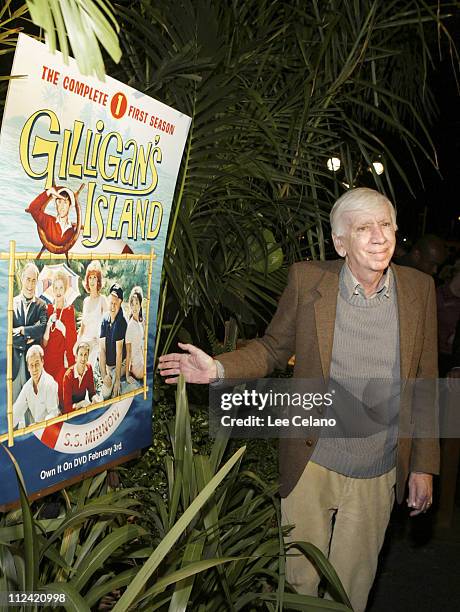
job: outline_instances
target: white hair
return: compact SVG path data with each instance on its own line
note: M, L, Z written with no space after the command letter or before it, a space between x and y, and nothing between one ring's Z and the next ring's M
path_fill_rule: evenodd
M38 267L37 267L35 263L31 262L28 262L24 267L21 274L21 279L23 278L26 273L29 269L33 271L38 279L39 273Z
M397 229L396 220L396 212L392 203L387 197L373 189L367 188L355 188L347 191L340 197L336 201L330 213L330 221L332 234L339 236L343 235L345 231L343 217L345 213L370 210L378 207L384 205L388 206L392 222L395 230Z
M43 362L44 360L44 352L43 348L39 345L32 345L28 350L26 354L26 362L28 363L29 359L37 353L40 357Z

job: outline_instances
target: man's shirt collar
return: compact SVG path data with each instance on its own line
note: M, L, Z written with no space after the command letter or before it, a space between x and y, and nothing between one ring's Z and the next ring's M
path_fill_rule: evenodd
M359 295L367 299L372 299L378 296L384 296L388 298L391 296L393 274L390 268L388 266L379 283L376 291L373 295L366 297L362 286L354 276L346 262L345 262L342 269L341 275L341 279L347 295L350 298L355 295Z
M61 234L64 235L64 234L68 229L72 228L72 225L67 221L68 222L63 222L60 218L56 218L56 223L60 226L61 230Z
M80 376L79 372L78 374L77 364L75 364L73 368L74 374L74 379L78 380L80 385L88 369L88 367L86 364L84 371L82 375Z
M27 306L36 301L36 297L34 294L33 297L30 299L26 298L22 292L21 292L20 296L23 303L23 304Z

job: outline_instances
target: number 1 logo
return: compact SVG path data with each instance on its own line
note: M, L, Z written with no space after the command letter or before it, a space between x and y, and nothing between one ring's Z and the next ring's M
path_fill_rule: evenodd
M118 92L112 98L110 104L111 113L114 118L119 119L123 117L126 112L127 108L127 99L124 93Z

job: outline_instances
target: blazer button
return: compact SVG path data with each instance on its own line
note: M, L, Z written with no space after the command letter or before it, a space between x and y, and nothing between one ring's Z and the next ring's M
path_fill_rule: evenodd
M309 447L311 447L313 443L314 442L310 439L307 439L306 441L306 445Z

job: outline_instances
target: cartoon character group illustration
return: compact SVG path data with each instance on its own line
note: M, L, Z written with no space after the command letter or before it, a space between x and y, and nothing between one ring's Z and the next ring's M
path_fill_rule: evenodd
M82 408L90 404L117 397L142 385L144 374L144 347L143 292L141 287L135 286L131 289L127 306L123 308L125 293L119 282L112 283L106 296L102 291L104 280L100 263L96 259L87 265L84 278L80 279L66 265L46 266L40 272L35 263L28 262L21 272L20 291L13 299L13 344L12 351L13 427L22 427ZM78 330L73 302L80 293L74 288L80 281L87 294L84 300Z

